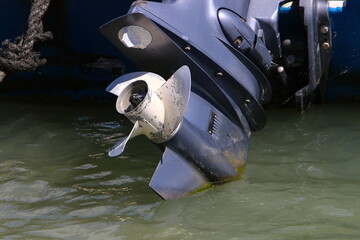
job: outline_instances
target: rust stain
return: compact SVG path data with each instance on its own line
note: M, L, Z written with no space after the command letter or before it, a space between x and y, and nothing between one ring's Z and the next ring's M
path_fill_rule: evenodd
M247 162L243 159L245 159L244 152L240 151L238 156L235 154L227 150L225 150L224 153L223 153L227 160L231 163L234 168L238 168L245 164Z

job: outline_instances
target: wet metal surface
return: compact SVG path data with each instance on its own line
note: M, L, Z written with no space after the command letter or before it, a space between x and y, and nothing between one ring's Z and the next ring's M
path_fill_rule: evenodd
M0 105L0 239L181 239L360 239L360 174L360 104L328 104L312 108L305 116L291 109L267 110L268 122L266 127L252 136L250 151L244 178L174 201L163 201L147 186L162 153L144 137L137 137L130 142L127 150L120 158L107 157L107 150L120 138L127 135L133 125L127 120L119 116L112 104L106 105L63 105L38 103L12 102L1 100Z

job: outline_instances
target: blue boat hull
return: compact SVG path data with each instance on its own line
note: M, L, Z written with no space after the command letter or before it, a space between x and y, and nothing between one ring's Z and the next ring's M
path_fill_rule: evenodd
M54 38L51 42L45 43L40 47L42 57L49 58L49 64L38 68L35 72L19 72L8 75L0 85L0 95L59 99L82 100L106 101L113 97L106 93L105 88L111 81L122 73L136 70L129 60L116 49L99 33L98 28L105 23L121 15L126 14L133 0L110 0L103 2L93 0L63 1L52 1L44 19L44 29L53 32ZM360 10L355 0L349 1L343 9L330 9L331 24L333 35L333 44L327 92L327 99L347 98L360 99L360 48L358 44L360 40L360 25L356 24L360 19ZM31 5L31 1L9 0L0 0L0 41L7 39L13 40L26 31L28 18Z
M331 12L331 23L333 34L332 42L333 42L332 54L327 91L327 98L330 99L347 98L356 99L360 99L360 25L358 24L360 21L360 13L359 2L355 0L348 0L346 6L340 11L335 11Z
M77 1L65 0L63 1L51 1L49 8L43 19L44 31L51 31L54 36L52 41L42 43L39 48L42 57L48 59L48 65L39 67L35 72L23 72L9 73L0 86L0 95L51 99L63 101L65 100L106 101L111 97L105 90L106 86L115 78L124 72L124 65L129 70L135 70L130 62L110 44L99 32L99 26L120 15L125 14L133 1L127 0L120 1L110 0L103 2L92 0L83 0ZM26 31L29 14L31 6L31 1L9 0L0 0L0 41L7 39L12 41Z

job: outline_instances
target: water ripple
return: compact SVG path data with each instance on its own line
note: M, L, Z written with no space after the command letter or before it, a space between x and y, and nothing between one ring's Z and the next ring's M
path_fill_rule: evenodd
M26 182L10 181L0 185L0 190L1 194L0 197L0 201L19 202L28 203L32 203L49 200L50 199L57 199L77 190L70 188L53 188L49 187L48 183L41 180L37 180L32 183Z
M82 175L82 176L75 177L76 180L93 179L100 179L112 174L112 172L110 171L103 171L103 172L86 175Z
M360 239L360 174L360 145L359 105L353 106L346 104L315 107L303 116L292 110L267 109L268 123L264 130L253 134L249 159L243 180L235 181L174 201L163 201L147 186L162 154L144 138L136 138L127 147L127 151L122 157L112 158L107 156L107 149L120 138L128 134L132 126L128 121L118 117L112 106L89 106L55 105L0 102L0 111L8 113L0 116L0 239L144 239L234 239Z

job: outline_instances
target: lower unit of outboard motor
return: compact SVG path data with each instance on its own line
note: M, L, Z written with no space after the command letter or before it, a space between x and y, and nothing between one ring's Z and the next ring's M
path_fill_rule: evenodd
M114 81L106 90L118 96L116 107L118 112L124 115L135 124L130 135L122 139L109 150L109 156L119 156L124 150L127 142L133 137L143 134L155 143L164 146L164 154L150 182L150 186L164 199L174 199L197 191L213 183L218 183L237 178L240 170L245 167L251 132L262 129L267 122L262 105L270 101L272 92L269 80L276 74L275 78L284 78L288 65L280 66L283 62L282 47L279 31L279 8L285 1L246 0L240 1L212 0L168 0L161 3L145 1L134 2L128 14L106 24L99 29L110 41L142 71L124 75ZM307 29L314 28L318 18L309 10L306 1L293 1L294 8L304 4L303 8L312 20L307 23ZM325 1L309 1L315 4ZM277 71L281 66L283 71ZM315 56L321 58L322 54Z

